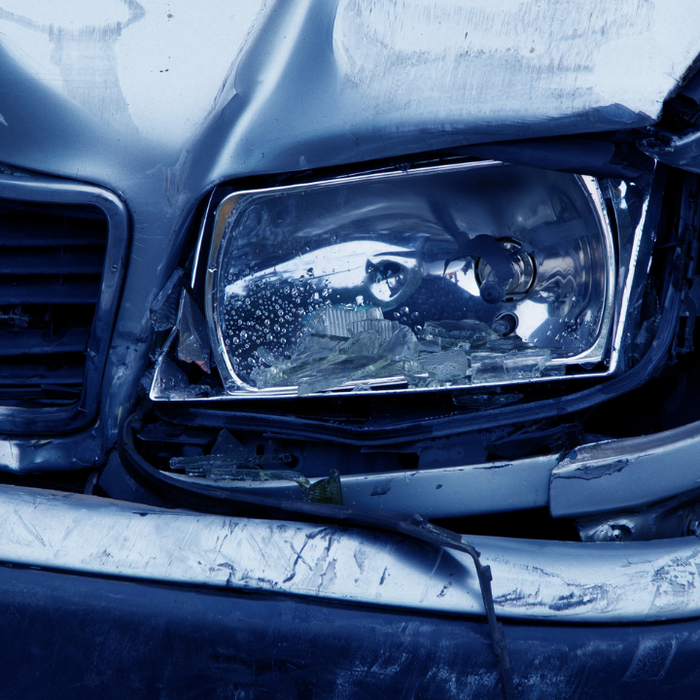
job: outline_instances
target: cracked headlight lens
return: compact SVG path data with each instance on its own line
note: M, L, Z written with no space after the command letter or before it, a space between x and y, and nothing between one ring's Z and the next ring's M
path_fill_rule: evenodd
M601 375L614 370L615 358L610 339L615 307L616 248L598 183L594 178L492 162L479 162L377 174L231 194L218 207L206 275L206 314L213 355L228 396L303 395L334 390L442 388L542 380L589 370Z

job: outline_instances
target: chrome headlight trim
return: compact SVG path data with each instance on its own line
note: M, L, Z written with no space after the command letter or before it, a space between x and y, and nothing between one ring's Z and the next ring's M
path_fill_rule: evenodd
M497 161L472 162L425 166L399 171L369 173L283 186L235 191L224 198L211 216L207 234L203 225L197 244L199 264L193 272L192 286L200 289L209 326L212 355L224 382L224 390L191 391L168 380L164 361L177 345L176 331L164 346L151 390L151 398L155 400L220 400L255 397L294 397L298 395L297 386L289 385L260 388L247 383L237 374L225 347L225 335L220 322L220 304L216 294L222 273L219 266L222 249L230 234L230 222L248 198L317 191L322 188L380 181L396 183L399 179L487 168L517 167ZM608 216L605 199L597 179L586 175L570 176L575 178L586 195L604 246L605 294L599 331L593 344L582 352L568 357L552 357L548 364L555 375L557 367L561 376L565 364L570 367L565 377L601 378L614 373L618 366L634 271L634 260L622 262L618 260L617 243ZM367 389L375 393L392 393L409 391L466 390L475 387L479 389L510 384L519 384L551 381L554 377L545 375L459 385L413 386L407 389L404 376L382 377L338 384L338 390ZM634 231L634 250L638 249L644 223L644 217ZM204 252L209 243L209 256ZM208 263L204 271L204 257Z

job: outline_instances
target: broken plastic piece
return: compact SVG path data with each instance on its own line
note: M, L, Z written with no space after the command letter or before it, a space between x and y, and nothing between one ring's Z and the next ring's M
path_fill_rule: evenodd
M318 480L308 487L305 494L305 499L312 502L325 503L337 505L343 505L342 487L340 477L338 470L331 470L329 477Z
M238 454L245 450L244 446L227 430L221 430L213 447L210 454L215 455L225 455Z
M206 373L210 373L210 346L208 338L206 322L202 313L188 292L183 290L181 299L178 322L179 338L177 355L180 360L189 363L194 363L201 367Z

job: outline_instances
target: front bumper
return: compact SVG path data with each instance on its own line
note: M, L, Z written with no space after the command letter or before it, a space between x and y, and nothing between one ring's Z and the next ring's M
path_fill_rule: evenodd
M0 562L72 573L220 589L291 594L317 600L337 601L424 613L478 616L485 615L478 582L470 557L460 552L445 549L393 533L315 524L222 516L162 508L21 487L1 486L2 528L6 535L0 543ZM496 615L517 620L549 620L561 623L644 623L700 617L700 542L694 537L645 542L603 543L550 542L477 536L464 538L480 551L483 564L491 566Z

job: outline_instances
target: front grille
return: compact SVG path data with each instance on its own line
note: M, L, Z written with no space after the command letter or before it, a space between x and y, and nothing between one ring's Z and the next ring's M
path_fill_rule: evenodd
M87 348L100 290L108 237L108 222L103 212L96 207L3 200L0 204L0 400L3 404L25 406L75 402L81 397Z
M36 436L74 431L87 425L95 418L125 269L128 240L128 214L122 202L113 194L99 187L7 168L0 165L0 434L30 434Z

